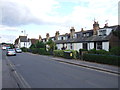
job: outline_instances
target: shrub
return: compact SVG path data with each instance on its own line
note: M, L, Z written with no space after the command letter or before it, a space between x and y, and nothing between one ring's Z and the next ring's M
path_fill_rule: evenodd
M120 47L114 47L110 49L110 52L111 54L120 56Z
M39 41L35 44L36 46L36 48L45 48L45 44L41 41L39 43Z
M96 54L96 49L92 49L88 51L88 53L95 54Z
M27 52L29 50L25 47L23 47L20 49L24 52Z
M120 56L111 55L107 55L93 54L83 54L83 60L87 61L100 63L105 64L109 64L113 65L120 66L119 64L120 62Z
M47 50L46 52L45 48L39 48L38 50L38 54L45 55L46 55Z
M32 53L37 54L38 53L38 49L36 48L32 48L30 49Z
M69 50L72 52L73 56L73 57L71 58L78 59L79 55L78 57L79 54L77 50Z
M46 55L50 55L50 53L45 50L47 49L43 48L32 48L27 51L31 52L35 54Z
M53 53L54 56L63 57L64 55L64 51L62 50L54 50Z
M75 50L54 50L53 55L55 56L67 58L71 58L78 59L79 56L77 55L79 55L77 51ZM72 54L72 56L70 56L70 51ZM69 52L64 52L67 51Z
M29 47L32 48L36 48L35 44L33 44Z
M100 50L92 49L88 51L88 53L93 54L99 54L110 55L110 53L109 52L105 50Z

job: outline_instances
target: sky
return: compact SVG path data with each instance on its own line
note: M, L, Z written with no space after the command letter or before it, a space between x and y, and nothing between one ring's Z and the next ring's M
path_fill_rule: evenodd
M59 31L61 35L62 34L69 33L71 27L74 27L76 32L81 30L82 27L85 30L89 30L93 28L93 24L94 20L98 21L101 28L105 26L103 25L107 22L109 26L118 25L118 4L119 0L0 0L0 42L14 43L15 39L19 37L19 35L24 35L24 34L28 36L28 38L34 38L38 39L40 34L44 39L46 37L46 33L49 33L51 37L54 36L56 31ZM26 33L22 33L23 30Z

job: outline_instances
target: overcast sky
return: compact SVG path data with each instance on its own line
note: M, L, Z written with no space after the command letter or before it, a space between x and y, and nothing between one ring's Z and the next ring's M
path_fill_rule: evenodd
M59 34L69 33L71 27L74 27L76 31L80 31L82 27L83 28L86 30L88 30L92 29L93 21L94 19L99 22L101 28L102 27L103 27L106 22L105 21L107 20L109 26L118 24L118 1L120 0L0 0L0 42L11 42L13 43L16 38L20 36L18 35L24 35L21 31L25 30L29 38L38 38L40 34L43 37L41 38L45 38L46 34L46 33L50 33L50 36L54 36L56 31L58 31L61 33Z

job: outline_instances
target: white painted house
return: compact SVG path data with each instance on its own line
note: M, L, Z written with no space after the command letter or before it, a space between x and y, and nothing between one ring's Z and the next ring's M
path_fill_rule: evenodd
M29 48L31 46L31 42L30 39L27 38L27 36L18 36L20 37L16 39L15 42L15 47L21 48L24 47Z

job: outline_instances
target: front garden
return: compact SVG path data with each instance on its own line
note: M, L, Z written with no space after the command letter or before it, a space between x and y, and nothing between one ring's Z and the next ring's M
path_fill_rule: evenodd
M108 51L102 50L98 50L92 49L88 51L89 50L80 49L79 52L75 50L57 50L55 43L51 40L50 39L47 43L39 42L38 42L35 44L31 45L31 47L29 49L25 48L21 48L24 52L28 52L36 54L45 55L52 55L56 57L60 57L67 58L71 59L82 60L86 61L99 63L112 65L119 66L120 66L120 47L115 47L111 49Z

